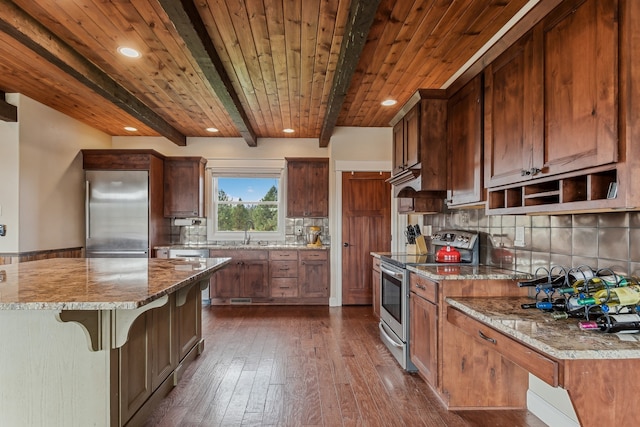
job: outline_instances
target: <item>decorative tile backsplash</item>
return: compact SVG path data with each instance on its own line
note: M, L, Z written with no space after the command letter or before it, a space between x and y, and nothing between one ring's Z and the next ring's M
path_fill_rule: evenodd
M548 268L555 265L570 267L585 265L595 268L611 267L621 273L640 275L640 212L614 212L610 213L524 216L519 215L487 216L482 209L453 210L446 214L424 215L424 225L431 225L434 231L446 228L451 228L478 231L486 238L481 241L486 243L482 262L533 273L540 267ZM516 231L519 226L524 232L524 247L515 247Z
M329 222L329 218L285 218L285 243L294 244L306 244L306 235L309 226L321 226L321 231L320 237L323 245L330 245ZM218 242L207 242L207 228L205 219L200 225L178 226L173 225L171 228L171 244L199 245L214 244ZM302 236L296 235L296 226L302 226Z

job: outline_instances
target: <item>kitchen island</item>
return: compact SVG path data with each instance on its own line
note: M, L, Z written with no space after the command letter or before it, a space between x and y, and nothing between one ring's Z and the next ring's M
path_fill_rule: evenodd
M474 371L474 365L483 364L479 357L484 355L502 365L513 364L523 371L529 372L552 387L561 387L567 391L579 423L583 427L609 425L631 425L637 423L638 410L632 398L640 393L640 337L636 334L612 334L579 330L577 319L554 320L550 315L539 310L522 310L520 304L533 301L525 297L468 298L464 297L451 297L446 299L447 307L446 321L469 339L466 345L461 345L458 359L449 361L455 366L458 360L467 362L464 371ZM492 388L497 385L492 377L488 374L474 377L476 383L490 382ZM510 390L523 396L526 392L526 384L522 384L521 390ZM475 359L470 357L473 346L480 346ZM451 390L452 393L464 393L464 390Z
M207 258L188 260L74 258L70 259L53 259L0 266L0 423L4 426L107 426L136 425L143 421L146 413L178 382L185 367L203 348L201 333L201 291L208 286L210 276L229 262L230 258Z

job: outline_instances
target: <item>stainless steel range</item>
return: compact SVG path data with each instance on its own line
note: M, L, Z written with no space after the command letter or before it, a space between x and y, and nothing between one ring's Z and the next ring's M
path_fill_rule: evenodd
M409 276L406 265L436 265L435 254L442 247L449 246L457 249L461 255L461 264L475 265L479 263L480 254L479 233L461 230L442 230L431 236L432 253L421 255L398 254L382 255L380 267L381 271L380 289L381 301L381 318L379 326L381 339L402 367L408 371L416 371L417 369L410 359L409 344Z

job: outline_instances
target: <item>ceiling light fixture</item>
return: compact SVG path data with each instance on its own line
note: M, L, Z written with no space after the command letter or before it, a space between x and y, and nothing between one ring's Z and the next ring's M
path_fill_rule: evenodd
M138 129L134 127L130 126L126 126L123 128L127 131L132 132L136 132Z
M388 99L381 102L381 105L386 106L392 106L398 103L397 102L397 101L393 99Z
M121 46L117 48L117 51L122 55L131 58L138 58L141 56L140 52L135 49L129 47Z
M218 129L214 127L209 127L205 129L208 132L214 133L219 132L219 129Z
M295 132L294 129L288 128L283 129L283 132L286 133L293 133Z

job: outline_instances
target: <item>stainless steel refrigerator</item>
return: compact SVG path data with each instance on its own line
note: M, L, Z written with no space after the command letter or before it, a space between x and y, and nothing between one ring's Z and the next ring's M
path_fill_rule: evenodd
M86 258L112 257L138 258L149 257L149 177L147 171L125 171L113 170L95 171L85 171L86 184Z

